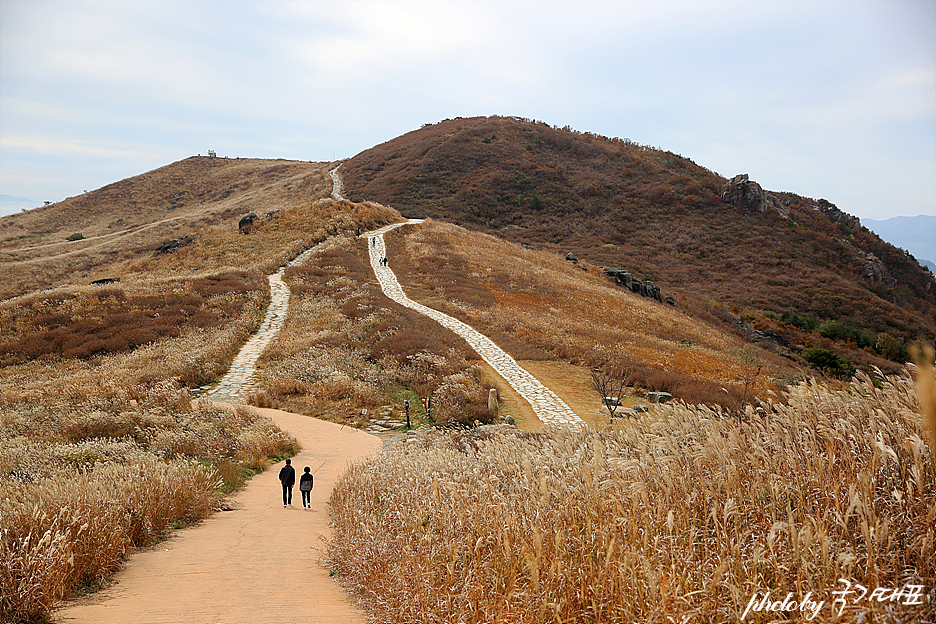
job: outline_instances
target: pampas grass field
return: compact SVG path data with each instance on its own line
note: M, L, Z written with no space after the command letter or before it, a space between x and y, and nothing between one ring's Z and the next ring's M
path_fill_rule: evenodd
M721 417L712 410L677 404L605 431L556 429L531 434L504 427L475 433L423 435L352 467L337 486L329 505L335 526L328 561L347 587L383 622L543 623L552 622L733 622L806 622L808 613L744 612L755 594L825 600L812 622L926 622L934 618L934 605L924 595L936 586L936 468L933 449L926 443L913 385L908 376L874 380L863 374L846 388L834 389L813 382L793 388L787 404L776 404L762 417L751 410L741 419ZM871 588L922 585L923 601L917 605L852 596L841 605L832 605L841 578Z

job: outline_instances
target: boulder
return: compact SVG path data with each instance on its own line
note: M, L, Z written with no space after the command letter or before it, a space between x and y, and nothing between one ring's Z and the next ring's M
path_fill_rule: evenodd
M250 234L253 228L254 224L259 218L258 214L251 212L241 218L239 222L239 229L240 233L245 234Z
M160 244L153 253L153 257L165 254L173 253L179 249L192 243L196 240L197 237L193 235L187 235L187 236L166 241Z
M577 263L578 261L576 256L571 252L570 252L565 257L566 261L573 263Z
M666 392L650 392L647 394L648 400L652 403L663 404L673 399L673 394Z
M789 209L777 196L765 191L757 182L750 180L748 174L738 174L725 185L721 195L722 200L738 207L747 212L765 213L770 209L785 218L789 218Z
M535 250L535 247L526 243L523 243L522 246L523 249L530 250Z
M91 281L91 285L103 285L120 282L120 277L114 278L103 278Z

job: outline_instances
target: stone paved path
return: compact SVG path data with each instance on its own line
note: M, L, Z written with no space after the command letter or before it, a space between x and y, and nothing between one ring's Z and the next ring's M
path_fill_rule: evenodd
M539 419L546 424L581 425L585 423L573 412L563 400L524 369L508 354L487 337L463 322L448 315L414 301L407 297L392 270L387 266L383 266L381 260L387 255L383 234L404 224L397 223L360 235L367 239L372 267L384 293L391 299L404 306L426 315L465 339L474 350L489 364L529 403ZM407 223L419 223L423 221L411 219Z
M337 172L341 165L340 164L333 169L329 171L333 184L332 198L338 201L346 201L342 194L343 186L341 179Z

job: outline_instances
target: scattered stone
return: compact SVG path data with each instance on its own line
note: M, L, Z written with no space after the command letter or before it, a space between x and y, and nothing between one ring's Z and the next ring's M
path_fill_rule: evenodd
M578 261L576 256L571 252L570 252L565 257L566 261L573 263L577 263Z
M527 250L531 250L535 251L537 249L536 248L526 243L522 243L522 248Z
M648 413L649 411L649 407L645 405L641 404L638 404L634 406L633 411L636 413Z
M119 276L114 278L103 278L91 281L91 285L103 285L120 282Z
M673 399L673 395L667 392L649 392L647 396L649 401L652 403L661 404L665 403Z

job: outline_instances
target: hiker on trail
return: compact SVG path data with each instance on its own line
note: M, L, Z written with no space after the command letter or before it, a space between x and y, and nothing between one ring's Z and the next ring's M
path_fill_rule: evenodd
M299 483L299 488L302 496L303 508L307 508L311 509L310 495L313 487L313 476L310 472L310 467L304 467L304 474L301 475Z
M282 484L283 490L283 499L284 507L291 505L292 488L295 483L295 470L291 465L291 459L286 458L286 465L281 470L279 474L279 478Z

